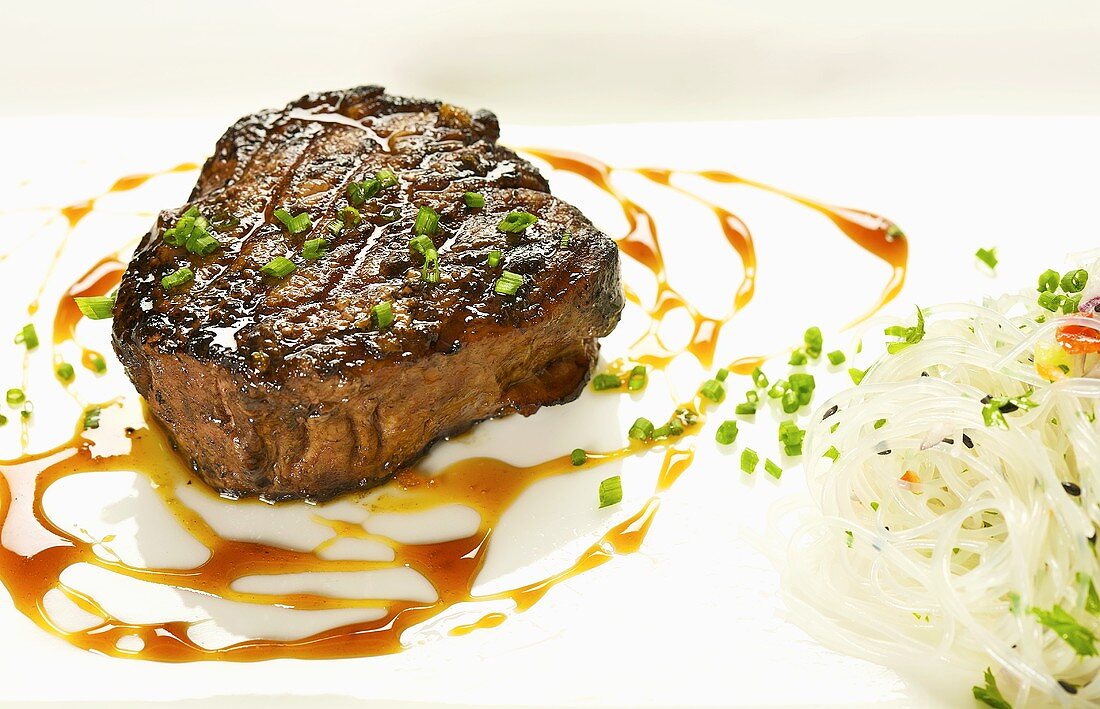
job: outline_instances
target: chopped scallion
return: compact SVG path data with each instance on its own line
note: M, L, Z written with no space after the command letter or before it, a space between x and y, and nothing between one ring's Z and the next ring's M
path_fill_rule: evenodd
M806 352L800 348L793 351L789 360L788 365L797 366L805 365L808 360Z
M98 374L102 374L106 372L107 368L106 362L100 354L95 352L92 352L87 354L87 360L90 364L93 370Z
M855 385L859 385L865 376L867 371L854 368L849 368L848 372L850 377Z
M587 461L587 454L585 450L580 448L572 450L571 457L571 462L573 466L583 466Z
M1060 280L1060 285L1063 291L1067 293L1078 293L1082 291L1087 283L1088 279L1088 272L1082 268L1067 272Z
M827 356L832 365L838 365L843 364L846 360L846 355L840 350L829 352Z
M108 319L112 317L115 300L114 296L89 296L87 297L74 297L77 307L86 318L93 320Z
M564 249L568 248L571 238L571 232L565 232L562 236L560 240L560 248Z
M728 377L730 373L728 369L724 368L720 368L715 375L715 379L720 382L724 382Z
M162 288L170 290L186 283L193 279L193 273L189 267L181 267L172 273L165 276L161 279Z
M998 259L996 255L996 248L990 248L988 249L983 247L978 249L975 254L975 257L991 269L995 269L998 263Z
M271 260L260 269L262 274L280 279L285 277L295 271L296 267L294 263L285 257L280 256Z
M391 303L387 300L372 307L372 317L378 330L382 331L386 329L393 323L394 319Z
M481 193L467 191L463 195L463 199L466 206L471 209L482 209L485 205L485 198Z
M830 446L828 450L826 450L823 456L832 460L835 461L838 459L840 454L838 449L834 446Z
M27 323L14 338L15 344L23 344L27 350L32 350L38 347L39 340L33 323Z
M16 388L7 389L6 396L6 400L9 406L15 407L21 404L26 400L26 396L22 389Z
M312 227L312 223L309 214L305 211L293 217L286 209L279 208L274 210L273 214L286 228L290 234L294 235L309 231Z
M72 365L66 362L59 362L55 368L55 374L60 380L67 383L73 380L75 376L75 371Z
M783 470L782 468L769 459L766 459L764 469L768 474L777 480L781 477Z
M745 448L742 453L740 461L740 467L743 472L750 474L754 473L759 461L759 455L753 450L749 448Z
M764 388L768 387L769 383L768 379L760 367L755 367L752 373L752 377L754 384L757 388Z
M812 326L805 331L804 336L804 341L806 353L815 360L822 353L823 345L823 337L820 329L816 326Z
M498 226L499 231L507 233L522 233L530 226L537 222L537 217L525 211L512 211L502 219Z
M497 294L514 296L523 283L523 277L519 274L514 273L504 270L501 276L495 283L494 290Z
M731 420L727 420L720 425L716 432L715 438L718 443L724 445L730 445L736 440L738 433L738 429L737 422Z
M736 404L735 413L739 415L753 415L757 413L757 404L750 402Z
M83 426L85 430L94 429L98 429L100 425L101 407L90 407L84 411L83 422Z
M638 391L646 387L648 379L646 365L637 365L632 370L628 377L627 383L629 391Z
M1057 312L1065 300L1065 296L1060 294L1056 294L1052 292L1044 291L1039 294L1037 301L1038 305L1051 312Z
M592 382L593 388L597 391L601 391L620 388L622 385L622 381L620 377L614 374L608 373L594 375Z
M651 439L655 428L654 424L648 419L643 417L639 417L630 428L627 435L632 439L638 440L643 442Z
M1052 269L1048 269L1039 276L1037 289L1040 293L1047 292L1053 292L1057 290L1060 284L1060 274Z
M414 223L414 235L419 236L431 235L437 232L440 217L436 211L429 207L421 206L418 210L417 216Z
M599 488L599 507L602 508L614 505L622 501L623 494L620 476L614 476L601 481Z
M329 243L325 238L307 239L303 244L302 255L304 259L311 260L316 260L321 258L328 251Z
M721 403L725 397L725 389L721 382L714 379L706 381L699 390L700 394L714 403Z
M381 184L382 188L387 188L397 186L398 182L397 175L392 171L388 169L382 169L376 174L376 178Z
M487 264L490 268L494 268L498 266L501 260L502 256L502 252L499 250L491 250L488 255L487 260Z

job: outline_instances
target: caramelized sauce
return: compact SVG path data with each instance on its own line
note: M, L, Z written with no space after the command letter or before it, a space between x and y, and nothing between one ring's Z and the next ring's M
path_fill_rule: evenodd
M462 602L511 601L518 613L530 608L557 584L640 548L659 508L662 496L691 465L694 455L691 443L701 422L687 426L683 437L588 455L587 469L652 448L665 449L660 473L648 501L612 527L566 568L533 583L492 594L474 596L474 585L503 514L525 490L538 481L577 472L567 454L526 468L487 458L465 459L430 477L408 470L378 492L359 495L371 511L421 511L458 502L481 515L478 531L466 538L434 544L403 544L367 533L362 525L315 517L335 534L309 552L221 537L200 515L177 498L174 491L191 481L188 465L174 453L166 435L146 415L147 425L124 436L105 426L93 437L79 430L70 441L54 449L0 462L0 521L18 520L21 554L0 545L0 578L19 610L39 626L78 647L112 656L176 662L212 659L250 661L284 657L335 658L386 654L403 650L402 633ZM752 236L744 222L731 212L673 184L674 170L645 168L635 172L696 199L713 211L725 240L742 258L743 276L724 317L704 315L668 283L656 223L649 213L614 187L611 167L587 156L548 150L529 150L556 168L579 174L618 200L629 226L618 242L621 250L653 273L658 286L654 303L643 306L650 316L650 328L629 352L629 360L662 367L686 352L710 368L722 327L751 300L758 274ZM60 583L62 571L75 564L87 564L134 579L239 602L298 609L379 608L385 613L379 619L330 629L297 641L252 640L213 650L198 645L189 634L193 622L127 623L113 617L94 599ZM96 553L97 544L53 523L43 511L42 498L48 487L69 476L105 471L134 471L147 478L178 523L211 552L208 560L196 568L181 570L134 567ZM330 571L364 571L405 566L425 576L439 595L432 603L378 599L345 599L301 593L276 595L241 592L232 583L245 576ZM830 207L720 171L693 173L717 182L736 182L775 192L825 214L850 238L895 269L877 307L894 297L904 280L906 243L888 221L865 212ZM93 266L63 297L54 316L54 346L73 341L80 314L72 297L107 294L117 284L125 267L120 259L109 256ZM47 617L43 598L54 588L103 621L88 630L64 633ZM319 553L340 538L369 539L391 547L396 561L331 560ZM695 322L690 340L683 348L668 349L657 334L662 317L681 307ZM450 631L454 636L500 625L509 616L496 611ZM59 210L72 229L94 208L95 199ZM134 190L154 175L135 175L118 179L109 191ZM764 361L764 357L745 357L727 365L736 373L747 374ZM102 453L95 442L104 435L112 437ZM140 651L127 644L133 636L142 642ZM642 306L637 294L628 288L627 297ZM697 413L698 401L682 406ZM181 165L171 171L194 169L194 165Z
M83 316L76 303L75 298L107 295L118 285L127 265L113 255L102 259L84 274L81 279L71 287L58 305L54 319L52 338L55 347L65 342L70 341L78 345L82 350L81 362L85 368L96 371L94 361L96 357L103 359L101 354L82 345L76 340L75 331L77 325ZM59 363L61 358L55 353L55 363Z

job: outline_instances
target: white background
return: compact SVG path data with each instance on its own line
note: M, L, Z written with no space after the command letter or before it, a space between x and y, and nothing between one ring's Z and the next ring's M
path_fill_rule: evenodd
M1073 250L1093 246L1099 121L1089 118L947 118L714 123L741 119L974 114L1086 114L1100 112L1100 6L1090 2L889 4L878 2L487 3L225 2L6 5L4 42L0 43L0 143L4 205L19 204L18 182L31 177L35 199L63 203L96 192L119 175L201 158L221 130L240 114L286 101L308 90L367 83L497 111L509 140L585 150L616 162L727 168L828 200L887 213L911 235L913 271L896 309L1017 288ZM966 703L970 676L951 677L930 658L917 658L903 674L832 654L787 622L766 544L769 502L799 494L802 480L793 469L777 487L765 479L747 480L712 451L667 499L643 554L613 563L558 590L530 612L496 629L378 660L250 665L158 666L116 662L75 653L9 612L0 611L0 628L10 642L0 674L0 697L66 702L223 697L200 706L359 706L374 703L527 704L956 705ZM877 292L884 273L871 261L850 263L814 246L831 231L804 213L741 194L720 197L748 220L760 240L763 296L746 311L723 346L732 357L789 344L808 323L837 326L850 316L852 289ZM971 255L978 246L1000 246L1000 277L991 280L974 268ZM769 278L793 258L799 275L782 286ZM692 245L702 231L684 228L681 238ZM630 128L593 124L667 122ZM666 203L666 214L679 215L683 204ZM774 433L764 425L758 448Z

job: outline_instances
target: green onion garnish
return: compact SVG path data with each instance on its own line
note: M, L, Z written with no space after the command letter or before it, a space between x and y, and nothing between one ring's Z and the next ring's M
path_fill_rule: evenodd
M789 378L789 383L790 389L796 392L798 401L800 406L805 405L810 403L816 383L812 374L797 372L791 374Z
M799 366L807 364L808 358L806 352L800 348L793 351L789 360L788 364L794 366Z
M23 405L20 411L20 417L25 420L30 418L34 411L34 406L32 401L27 400Z
M645 388L648 379L645 365L637 365L632 370L628 377L627 385L629 391L638 391Z
M998 263L998 259L996 255L996 248L979 248L975 254L976 258L983 262L985 264L991 269L995 269Z
M587 454L585 450L580 448L572 450L571 457L571 462L573 466L583 466L587 461ZM471 192L466 194L472 194Z
M606 373L602 374L597 374L592 380L594 390L601 391L618 388L622 386L622 381L620 377L614 374Z
M94 429L98 429L100 425L100 421L101 407L91 407L85 410L83 418L83 426L85 430Z
M1039 294L1037 301L1038 305L1051 312L1057 312L1065 300L1065 296L1060 294L1056 294L1052 292L1044 291Z
M507 233L522 233L530 226L537 222L537 216L524 211L512 211L502 219L498 226L499 231Z
M437 231L439 222L439 214L434 210L429 207L420 206L414 224L414 234L417 236L432 235Z
M496 282L494 288L495 292L502 295L514 296L523 283L523 276L504 270L501 276Z
M419 234L409 241L409 247L411 251L422 254L424 258L424 263L421 270L421 280L430 283L439 283L439 262L438 253L430 237L425 234ZM431 224L421 224L421 216L426 208L421 207L417 220L418 225L434 228ZM431 217L424 217L430 221ZM436 224L438 219L436 215Z
M630 428L628 432L629 438L641 441L649 440L652 436L655 428L653 423L644 417L639 417Z
M781 477L783 471L782 468L769 459L766 459L764 468L767 473L777 480Z
M1060 284L1060 274L1052 269L1048 269L1039 276L1037 289L1040 293L1045 292L1053 292L1057 290Z
M321 258L328 251L329 243L325 238L307 239L303 244L302 255L304 259L311 260L316 260Z
M917 321L914 327L892 326L884 329L884 334L901 338L899 341L889 343L887 346L888 353L895 354L908 347L921 341L925 334L925 323L923 314L919 307L916 308L917 316Z
M715 438L718 443L724 445L730 445L736 440L738 433L738 427L736 421L728 420L722 423L716 431Z
M715 379L720 382L724 382L728 378L730 371L725 368L721 368L716 372Z
M377 178L369 178L360 182L353 182L349 183L346 190L349 202L352 206L360 206L367 200L377 195L383 186L382 182Z
M754 473L759 461L759 455L753 450L749 448L745 448L742 453L740 461L740 467L743 472L750 474Z
M58 378L64 382L69 382L73 380L75 376L75 371L72 365L66 362L59 362L55 368L55 373Z
M172 273L165 276L161 279L162 288L170 290L186 283L193 279L193 272L187 267L181 267Z
M393 323L394 319L391 302L385 301L372 307L372 317L379 331L383 331Z
M499 250L491 250L488 255L487 260L487 264L490 268L494 268L498 266L501 260L502 256L502 252Z
M806 353L812 358L815 359L820 356L823 346L823 337L821 331L818 327L814 326L807 329L804 334L804 340Z
M827 356L832 365L840 365L846 361L846 355L840 350L829 352Z
M220 242L210 234L208 229L211 225L209 221L201 215L197 207L192 206L180 217L175 226L165 231L163 235L164 241L170 245L177 246L184 246L189 252L199 255L207 255L221 246Z
M1081 296L1082 295L1079 294L1065 297L1062 303L1062 310L1063 314L1074 314L1078 312L1080 306Z
M783 412L789 414L797 412L797 411L800 406L798 392L792 389L789 389L784 392L781 398L781 405Z
M344 207L337 213L337 217L341 220L344 226L350 227L359 224L362 218L360 212L354 207L350 205Z
M207 255L220 248L221 244L217 239L210 235L206 234L197 237L189 238L186 243L186 250L194 254L201 256Z
M14 339L15 344L24 344L27 350L32 350L38 347L39 340L33 323L29 323L22 328L19 334L16 335Z
M240 220L224 209L210 219L210 225L216 230L220 232L225 232L239 225Z
M753 415L757 413L757 404L750 402L736 404L735 413L739 415Z
M713 379L706 381L699 390L700 394L714 403L721 403L725 397L725 389L721 382Z
M473 209L482 209L485 205L485 198L481 193L467 191L463 195L464 202L467 207Z
M344 225L342 222L335 220L329 222L327 226L327 230L333 237L337 237L343 231Z
M859 385L865 376L866 374L866 370L862 370L855 368L849 368L848 372L850 377L855 385Z
M7 389L6 396L6 400L9 406L15 407L21 404L27 399L22 389L16 388Z
M760 367L755 367L752 373L752 377L754 384L757 388L764 388L768 387L769 382L767 377Z
M883 418L879 418L874 422L873 427L876 431L887 423L887 419Z
M388 169L382 169L376 174L376 178L381 184L382 188L386 188L393 187L398 185L398 179L395 173Z
M834 461L838 459L840 454L838 449L834 446L830 446L830 447L823 455L823 457L826 457Z
M285 257L280 256L271 260L260 269L262 274L278 278L283 278L295 271L296 267L294 263Z
M601 482L599 488L599 507L602 508L617 504L621 501L623 496L620 476L615 476L606 479Z
M112 317L115 300L114 296L90 296L88 297L74 297L77 307L86 318L93 320L108 319Z
M7 416L0 414L0 426L4 426L8 423L8 419Z
M562 236L560 242L560 248L564 249L568 247L571 237L571 232L565 232Z
M107 365L105 360L99 353L91 352L87 356L89 362L91 363L92 367L97 374L103 374L107 369Z
M1061 278L1060 283L1062 290L1068 293L1078 293L1083 290L1088 280L1088 272L1083 269L1078 269L1073 271L1068 272Z
M286 209L279 208L274 210L273 214L286 228L290 234L294 235L309 231L312 227L312 223L309 215L306 211L293 217Z
M760 402L760 397L759 393L754 390L748 390L745 394L746 401L750 404L756 405Z

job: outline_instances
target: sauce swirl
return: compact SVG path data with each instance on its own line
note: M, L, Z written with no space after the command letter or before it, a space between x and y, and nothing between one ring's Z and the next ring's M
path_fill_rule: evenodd
M39 626L78 647L111 656L173 662L208 660L254 661L275 658L342 658L387 654L403 650L402 633L463 602L510 601L518 614L534 605L555 585L640 548L660 506L662 496L692 464L692 444L702 420L702 403L696 399L679 406L698 416L681 437L588 455L586 470L657 447L664 451L660 471L648 501L605 532L568 567L541 580L492 594L474 596L473 589L502 516L526 489L539 481L577 471L567 454L525 468L487 457L462 460L429 477L417 471L405 471L381 490L357 495L372 511L417 512L456 502L473 509L481 517L477 532L465 538L433 544L406 544L367 533L362 525L326 520L336 537L378 540L393 550L394 562L328 559L320 554L333 538L307 551L222 537L203 517L177 497L175 491L192 480L187 464L174 453L168 437L146 414L144 427L122 431L104 425L93 437L79 427L70 440L54 449L0 462L0 518L7 533L11 522L29 538L18 545L0 544L0 579L20 611ZM629 227L617 240L622 253L646 267L657 281L655 302L646 305L628 286L627 297L649 315L648 331L628 350L630 360L661 368L687 353L710 369L723 327L752 299L758 274L753 234L736 214L695 194L673 181L679 171L662 168L626 169L696 200L710 208L726 241L742 260L742 277L723 318L704 315L668 282L656 219L614 185L613 174L620 170L588 156L555 150L533 149L525 151L561 170L581 176L617 200ZM61 583L61 573L74 564L85 564L138 580L240 602L300 609L381 608L379 619L332 628L299 640L252 640L208 650L191 638L192 621L131 624L111 615L100 602ZM70 476L106 471L134 471L148 478L174 519L210 552L208 560L193 569L139 568L96 553L96 544L58 525L46 515L42 502L47 488ZM383 569L402 565L421 574L438 592L434 602L336 598L303 593L277 595L242 592L233 581L251 575ZM738 183L775 193L827 216L844 235L890 265L893 273L874 309L893 299L904 283L907 243L890 221L861 210L832 207L721 171L689 173L719 183ZM73 341L80 316L73 297L107 294L117 285L126 265L116 254L97 262L66 291L53 316L53 346ZM102 620L86 630L65 633L48 617L43 598L56 589L81 608ZM667 348L657 333L663 317L680 307L694 320L691 338L683 348ZM99 196L58 210L72 231L93 209ZM507 622L509 614L493 612L450 631L458 636ZM162 172L121 177L107 192L133 190ZM747 356L727 365L734 373L749 373L765 359ZM95 352L82 347L86 367ZM67 234L55 255L55 264L69 239ZM35 313L42 288L27 309ZM197 169L187 163L166 172Z

